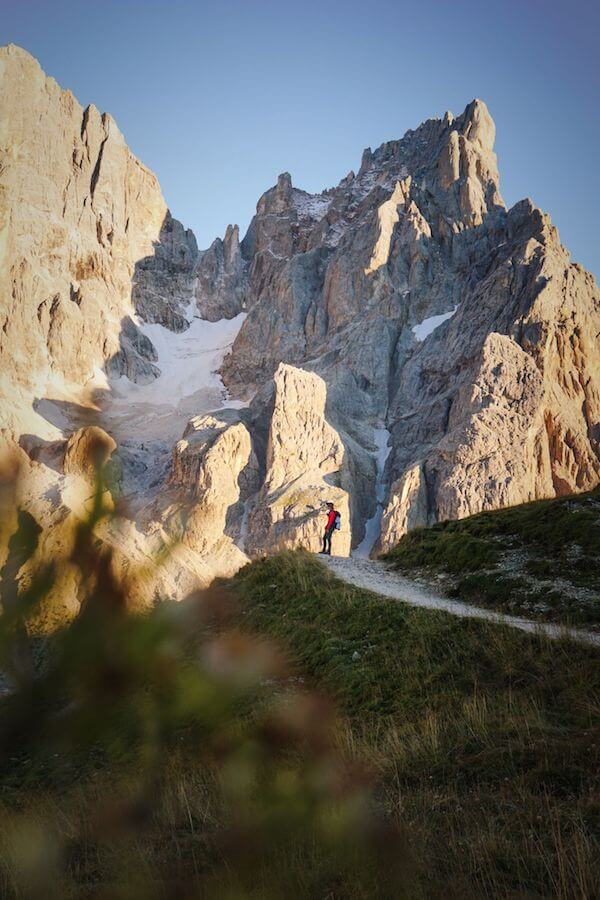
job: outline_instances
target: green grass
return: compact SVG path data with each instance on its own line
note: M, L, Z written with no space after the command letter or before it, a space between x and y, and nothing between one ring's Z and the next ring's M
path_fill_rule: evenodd
M600 655L592 649L527 635L489 623L458 618L389 601L342 583L306 553L288 553L253 563L209 594L175 609L167 605L144 617L130 617L117 609L85 613L66 633L53 636L49 668L40 681L0 703L3 772L0 781L0 894L9 897L106 897L366 898L592 898L598 882Z
M414 895L448 897L592 897L600 875L598 870L600 706L600 654L592 649L524 634L481 621L459 619L440 612L416 609L381 598L339 582L310 557L301 553L282 555L249 565L233 581L242 603L244 626L283 644L306 681L331 694L342 711L339 741L350 756L368 760L378 776L380 802L387 814L409 830L420 873Z
M588 493L529 503L497 511L482 513L455 521L448 521L409 532L384 558L405 572L420 570L453 575L453 594L462 598L503 610L573 625L600 625L600 488ZM511 555L502 562L502 554L507 552Z
M1 572L0 671L12 674L13 692L0 699L0 896L11 898L220 898L364 900L425 900L429 898L592 898L598 882L600 655L592 649L385 600L336 580L315 558L304 553L286 553L249 565L236 576L175 606L167 602L144 614L132 615L128 582L115 571L110 548L94 539L94 523L105 517L99 484L93 515L77 526L69 559L44 562L24 592L18 593L15 575L37 544L26 518L16 519ZM86 600L73 624L51 635L37 635L36 615L59 582L63 565L75 566L86 579ZM479 579L491 564L484 517L476 532L438 544L454 559L481 560L463 578Z
M292 681L277 649L268 641L240 632L231 590L223 587L195 593L179 604L165 602L144 613L132 611L131 578L138 573L115 568L111 547L96 539L95 525L110 515L99 475L92 512L85 521L75 523L68 558L42 559L28 584L19 591L16 573L36 551L40 530L28 514L15 513L15 472L6 480L0 464L0 503L3 507L0 588L0 892L2 898L120 898L150 900L172 897L211 898L352 897L408 898L407 878L412 868L401 831L380 821L370 782L361 767L350 767L335 741L335 718L328 702ZM79 571L85 583L85 599L78 617L62 629L40 635L40 610L56 593L66 566Z

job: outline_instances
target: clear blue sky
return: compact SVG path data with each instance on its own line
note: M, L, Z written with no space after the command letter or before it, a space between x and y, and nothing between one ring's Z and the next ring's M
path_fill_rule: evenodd
M293 184L314 192L337 183L351 168L358 169L362 148L400 137L409 128L450 108L457 115L474 96L485 99L495 120L502 192L509 206L526 195L550 213L574 259L600 274L600 67L598 61L600 18L596 3L579 0L418 0L226 0L214 3L203 0L0 0L0 43L17 42L36 56L44 68L85 105L91 102L114 115L133 151L156 172L173 214L194 229L200 246L206 246L233 221L245 232L259 195L273 184L279 171L291 171Z

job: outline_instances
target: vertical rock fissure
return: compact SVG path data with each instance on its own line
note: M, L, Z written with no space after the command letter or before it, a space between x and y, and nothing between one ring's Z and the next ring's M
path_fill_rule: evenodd
M373 516L365 522L365 534L363 540L354 550L352 555L361 558L368 558L380 537L383 512L386 493L386 463L392 448L390 442L391 436L389 431L384 425L374 428L374 442L377 448L374 453L376 464L376 479L375 490L376 508Z

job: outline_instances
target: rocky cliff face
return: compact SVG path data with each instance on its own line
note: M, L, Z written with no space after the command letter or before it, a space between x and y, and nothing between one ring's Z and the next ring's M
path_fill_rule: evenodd
M354 546L363 536L365 518L373 512L372 472L347 438L351 435L363 450L371 450L369 428L388 427L392 447L384 474L385 500L380 546L391 546L409 527L554 494L587 489L599 481L599 368L600 297L594 278L570 260L548 218L527 200L507 212L500 194L494 145L495 127L484 103L474 100L457 119L447 113L373 152L365 151L358 175L350 173L336 188L314 196L295 189L286 173L259 201L255 217L240 247L247 266L240 276L249 314L223 367L225 381L233 391L246 395L271 375L281 360L318 372L327 385L327 409L332 422L346 437L347 454L355 461L351 494Z
M209 249L200 254L197 267L196 300L198 308L203 318L210 321L234 317L246 308L245 298L247 281L246 274L246 263L242 256L239 240L239 229L237 225L227 227L224 239L216 238Z
M351 536L349 525L349 494L343 487L347 480L344 444L340 436L325 418L326 396L326 383L315 374L280 363L274 378L273 410L269 425L265 464L266 468L261 489L254 499L249 521L248 553L294 548L299 545L313 551L321 550L324 520L323 511L327 502L331 501L340 513L343 526L335 536L335 550L340 555L349 555Z
M84 111L69 91L62 91L53 79L46 77L36 61L23 50L11 45L0 49L0 362L2 370L3 426L18 431L45 426L41 418L31 414L31 400L45 396L50 386L55 395L83 400L82 386L90 382L98 368L142 382L156 378L156 354L149 340L144 340L133 320L137 312L148 321L162 321L175 328L186 327L182 309L193 293L192 269L197 253L194 236L170 217L155 176L132 155L113 119L90 105Z
M33 474L27 504L40 522L59 523L81 515L81 482L89 494L90 462L86 455L101 425L114 436L105 440L129 517L102 530L123 561L146 558L167 542L177 541L158 582L143 590L179 596L195 582L233 571L250 556L297 545L319 549L325 500L332 500L342 513L343 530L335 535L335 553L386 548L415 525L593 486L600 480L600 295L593 277L571 261L548 217L526 199L507 211L500 195L492 118L482 101L472 101L460 116L429 120L400 139L364 152L358 173L350 172L336 187L314 196L296 188L285 172L263 196L244 239L233 225L204 252L166 209L155 176L134 158L111 117L81 107L17 47L0 49L0 339L2 423L5 435L19 439Z
M0 444L26 471L18 500L42 531L38 556L69 554L76 522L87 514L97 438L103 416L97 395L110 393L114 378L146 385L162 377L157 350L139 324L161 323L174 332L188 329L189 306L194 294L198 253L194 235L170 216L155 176L129 150L114 120L91 106L83 109L69 91L63 91L27 52L10 45L0 49ZM145 603L159 593L177 596L212 577L215 569L186 547L176 547L167 566L151 578L143 576L139 600ZM122 517L98 528L98 538L116 548L115 558L126 568L134 561L145 563L161 547L161 535L140 533L133 522ZM121 431L113 468L132 490L132 473L161 468L161 448L145 449L134 433L129 449ZM81 588L75 581L55 586L52 607L71 614L79 607ZM114 451L116 441L106 435L106 447ZM29 576L25 569L20 575L23 585Z
M599 344L600 297L593 277L571 262L548 218L526 200L501 217L501 238L481 277L466 287L456 312L447 323L423 342L405 363L389 409L394 450L390 475L393 480L383 526L383 544L391 545L406 528L405 519L419 524L590 488L600 479Z

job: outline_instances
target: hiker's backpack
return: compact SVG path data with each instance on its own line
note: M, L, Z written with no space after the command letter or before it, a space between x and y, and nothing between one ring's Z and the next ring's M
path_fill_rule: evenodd
M340 530L341 528L341 515L339 511L336 511L334 522L334 526L335 530Z

